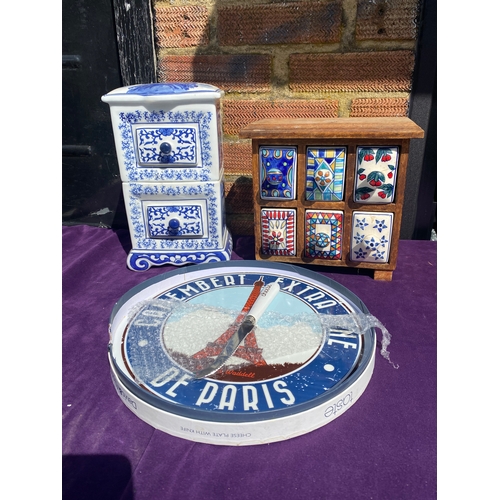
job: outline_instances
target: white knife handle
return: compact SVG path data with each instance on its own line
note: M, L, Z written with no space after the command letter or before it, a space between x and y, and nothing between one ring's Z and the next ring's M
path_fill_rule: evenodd
M273 282L263 288L259 296L253 305L247 315L255 318L255 322L258 320L273 300L277 295L280 290L280 286L277 282Z

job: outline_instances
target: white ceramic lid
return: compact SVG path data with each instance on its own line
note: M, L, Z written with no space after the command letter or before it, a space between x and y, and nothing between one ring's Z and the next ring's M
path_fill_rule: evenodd
M207 93L213 96L215 93L219 97L224 94L220 89L210 84L193 82L168 82L164 83L158 83L140 84L118 88L111 91L102 97L103 102L123 101L125 97L127 101L144 100L152 100L179 99L180 96L192 98L196 99L196 96Z

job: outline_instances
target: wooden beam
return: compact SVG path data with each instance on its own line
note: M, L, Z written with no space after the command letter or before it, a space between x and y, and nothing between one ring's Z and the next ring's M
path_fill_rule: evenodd
M136 0L113 0L121 75L124 86L146 83L156 83L156 59L151 5L150 1Z

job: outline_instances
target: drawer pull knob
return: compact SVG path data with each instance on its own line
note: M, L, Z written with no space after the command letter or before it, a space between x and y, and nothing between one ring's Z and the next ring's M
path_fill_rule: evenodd
M316 234L316 244L319 248L323 248L327 247L330 243L330 236L325 233L320 232Z
M171 153L172 149L171 145L167 142L164 142L160 144L160 150L162 154L168 155Z
M168 228L168 232L171 234L176 235L179 231L180 227L180 223L178 219L172 219L169 221Z

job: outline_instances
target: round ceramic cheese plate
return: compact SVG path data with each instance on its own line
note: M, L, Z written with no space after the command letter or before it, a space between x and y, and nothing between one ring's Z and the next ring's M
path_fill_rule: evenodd
M110 318L109 358L113 383L124 404L141 419L160 430L188 440L221 445L253 445L283 440L304 434L327 424L340 416L358 400L368 385L374 368L376 337L374 329L360 333L349 320L369 313L364 304L348 289L318 273L287 264L246 261L203 264L169 272L148 280L132 289L115 305ZM262 309L255 325L220 364L221 354L240 332L242 323L254 304L274 282L279 285L279 291ZM201 376L208 368L215 367L208 375Z

